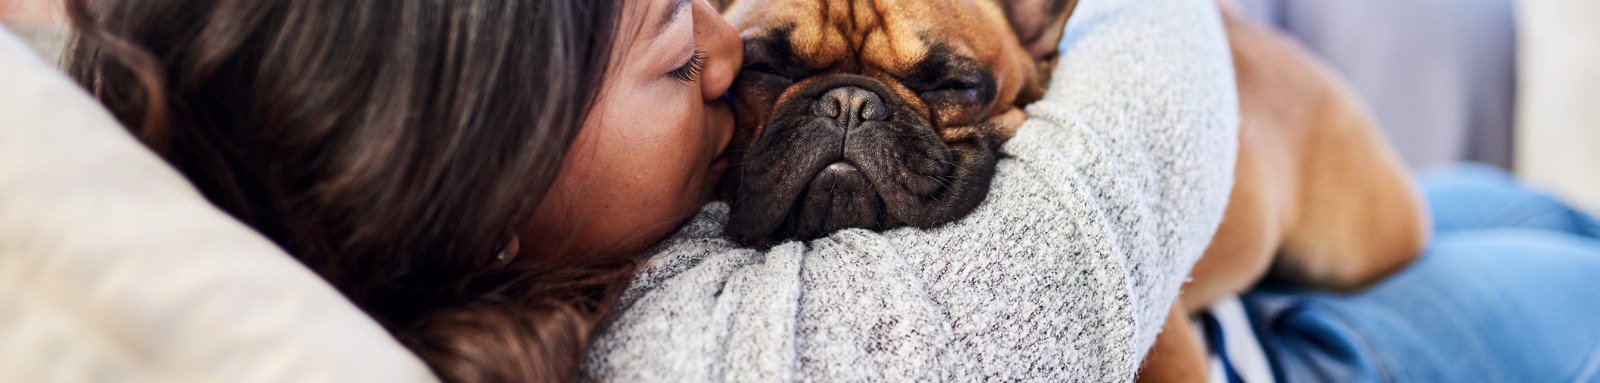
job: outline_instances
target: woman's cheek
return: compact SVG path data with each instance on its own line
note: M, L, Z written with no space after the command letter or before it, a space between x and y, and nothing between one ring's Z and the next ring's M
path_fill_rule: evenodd
M568 181L553 194L563 194L571 218L580 223L569 234L577 235L580 242L593 246L604 244L618 248L594 249L596 253L641 251L666 237L685 219L694 214L710 195L705 179L713 149L708 149L702 103L688 91L652 89L657 91L614 92L628 96L609 98L592 112L595 119L581 131L568 157L568 167L560 177Z
M709 158L704 158L707 151L703 142L704 128L698 105L691 105L675 108L661 108L658 113L665 114L654 127L649 147L649 162L657 173L658 178L654 184L662 188L657 196L665 202L671 202L676 210L693 209L685 204L698 204L704 188L700 186L705 176L705 169L709 164Z
M710 161L705 136L704 105L699 96L698 87L693 84L673 82L673 88L644 105L640 105L638 110L649 112L652 123L636 131L648 135L635 142L646 143L642 149L648 152L649 163L663 173L662 177L673 177L669 180L664 179L657 185L668 186L680 195L697 192L697 185Z
M699 104L689 104L676 107L665 107L661 104L651 105L640 105L631 121L618 121L614 126L627 126L625 136L613 141L624 143L616 152L628 152L632 177L626 197L638 199L633 205L637 208L648 210L654 218L672 220L687 210L693 210L703 197L704 188L699 185L705 176L705 169L709 164L709 158L701 159L707 151L702 138L704 131ZM674 101L673 105L685 104Z

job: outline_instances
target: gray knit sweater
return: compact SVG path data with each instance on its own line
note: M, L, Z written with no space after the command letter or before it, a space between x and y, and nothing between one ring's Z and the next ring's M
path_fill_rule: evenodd
M785 243L765 252L739 248L722 235L727 206L715 204L656 249L593 345L584 370L589 378L605 381L1124 381L1132 378L1194 261L1202 254L1219 222L1231 187L1239 119L1229 52L1213 0L1084 0L1069 26L1062 59L1045 99L1028 108L1031 119L1007 145L989 199L967 218L932 230L903 229L880 233L851 229L809 243Z

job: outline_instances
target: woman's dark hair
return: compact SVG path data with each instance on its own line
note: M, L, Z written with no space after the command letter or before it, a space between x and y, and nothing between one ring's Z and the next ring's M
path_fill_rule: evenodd
M69 70L139 138L187 176L209 200L276 242L374 317L425 360L443 379L455 381L571 380L575 375L591 328L626 275L627 265L549 265L533 254L502 268L491 267L497 250L528 218L551 184L598 91L608 58L620 2L577 0L70 0L66 8L78 32L68 58Z

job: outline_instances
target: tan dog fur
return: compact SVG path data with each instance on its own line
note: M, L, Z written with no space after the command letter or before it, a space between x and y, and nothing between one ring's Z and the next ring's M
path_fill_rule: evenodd
M1222 297L1240 293L1266 278L1307 286L1344 290L1358 289L1404 266L1425 246L1430 231L1424 209L1410 178L1359 101L1328 68L1289 39L1266 28L1244 22L1230 10L1224 16L1236 66L1242 118L1236 182L1225 217L1207 253L1198 261L1138 379L1149 382L1192 382L1206 379L1205 350L1189 322L1189 315ZM1053 48L1070 11L1052 20L1018 20L1008 8L1037 6L1048 0L740 0L731 5L725 14L746 39L786 25L792 27L790 42L802 59L819 68L854 60L860 66L840 70L880 79L915 104L917 95L894 80L929 51L919 34L936 33L950 40L959 53L988 64L995 77L998 94L981 116L929 116L936 121L987 121L1009 138L1025 118L1020 108L1040 97L1056 58ZM939 135L952 142L978 126L938 123ZM766 116L741 116L741 126L762 127ZM753 132L735 139L735 147L748 144ZM1024 25L1040 25L1036 34L1014 29Z
M745 0L728 2L724 15L745 39L784 26L793 26L790 41L802 59L815 66L832 66L847 61L859 61L863 67L860 74L882 80L908 101L916 104L919 99L913 91L901 85L895 78L909 71L930 47L918 36L925 33L941 33L950 38L951 45L963 55L991 64L999 93L986 112L990 120L1003 129L1001 136L1010 137L1026 118L1020 108L1042 96L1053 61L1040 60L1015 38L996 39L992 36L1012 36L1004 9L992 2L964 0ZM936 115L932 118L945 128L938 132L949 141L955 141L968 134L973 125L942 123L960 119L964 116ZM752 136L735 137L734 147L746 145ZM738 121L742 126L761 127L765 121ZM1044 37L1059 39L1059 33ZM965 31L970 33L953 34L949 31ZM750 136L761 133L750 129Z
M1265 277L1293 284L1345 291L1359 289L1407 265L1426 245L1430 232L1425 208L1406 171L1361 103L1336 74L1286 35L1246 21L1230 10L1223 13L1234 59L1241 107L1240 151L1236 168L1236 183L1222 224L1203 258L1196 264L1173 313L1147 358L1139 382L1196 382L1205 380L1205 352L1187 317L1221 298L1243 292Z

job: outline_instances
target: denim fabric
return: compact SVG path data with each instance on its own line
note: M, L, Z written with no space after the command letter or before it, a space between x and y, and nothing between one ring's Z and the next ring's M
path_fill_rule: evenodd
M1420 178L1435 220L1434 244L1413 265L1367 290L1349 295L1315 291L1261 288L1243 298L1280 382L1600 382L1600 233L1594 218L1544 194L1519 186L1510 176L1485 166L1460 166L1424 175Z

